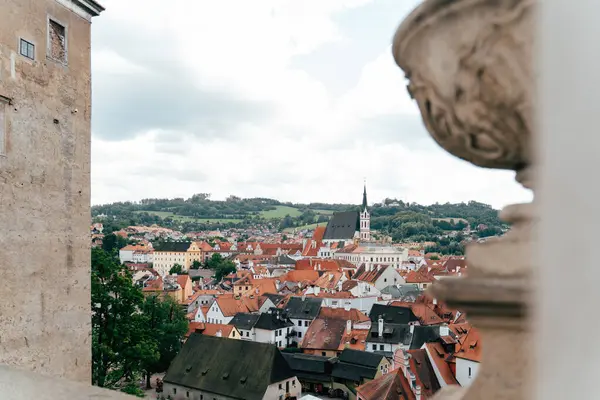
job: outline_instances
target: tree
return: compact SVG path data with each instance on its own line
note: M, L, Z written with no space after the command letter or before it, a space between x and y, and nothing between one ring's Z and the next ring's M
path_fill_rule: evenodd
M134 286L130 274L126 268L118 262L115 255L95 247L92 252L92 384L113 389L120 388L128 393L138 394L134 386L138 378L144 373L148 380L148 374L165 371L179 350L183 337L187 330L187 321L183 310L170 296L163 300L153 296L145 300L140 288Z
M124 247L127 245L127 239L113 233L109 233L111 234L105 235L102 241L102 248L107 252L111 253Z
M202 263L198 260L193 260L192 264L191 269L195 269L196 270L201 268L202 267Z
M151 375L154 373L166 371L170 364L181 348L181 342L183 337L187 331L188 325L184 311L181 307L175 300L168 296L161 300L156 296L150 296L145 301L143 307L143 312L147 319L147 328L151 339L157 345L158 357L149 357L143 360L143 367L146 378L146 388L151 389L150 381Z
M169 274L182 274L183 272L183 268L181 264L175 263L171 268L169 271Z
M141 356L146 357L156 351L155 346L147 342L144 332L144 316L138 312L143 300L143 296L141 290L133 285L131 276L125 267L118 263L114 256L102 249L94 248L92 252L92 272L91 277L92 293L91 297L92 313L92 384L103 387L115 388L117 384L123 381L132 381L139 370Z
M219 281L225 276L236 271L236 266L232 261L224 259L219 253L215 253L206 261L206 268L210 269L214 271L214 277L216 281Z

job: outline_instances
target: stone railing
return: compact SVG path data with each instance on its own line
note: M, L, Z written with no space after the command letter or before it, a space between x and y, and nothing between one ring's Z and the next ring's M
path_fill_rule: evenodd
M481 167L515 170L517 182L532 189L531 174L534 164L532 150L533 114L532 110L534 78L532 64L534 0L426 0L405 19L397 30L393 45L394 58L408 79L408 91L418 105L426 128L440 146L454 155ZM432 287L433 295L466 312L470 321L481 330L483 338L483 353L482 366L474 383L468 388L447 388L439 392L435 399L520 399L531 398L528 386L532 367L530 344L531 333L527 322L533 240L531 233L535 222L532 203L507 206L501 213L501 218L512 225L510 232L500 238L467 247L469 277L441 280Z
M44 376L4 366L0 366L0 398L10 400L24 399L33 400L82 400L89 399L100 400L104 399L109 400L133 400L137 398L119 392L107 390L64 379Z

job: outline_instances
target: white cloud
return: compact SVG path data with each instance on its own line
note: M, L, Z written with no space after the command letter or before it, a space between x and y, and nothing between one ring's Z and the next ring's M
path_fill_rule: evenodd
M424 129L407 133L418 137L405 140L401 134L408 126L397 126L398 134L386 137L372 121L385 117L403 115L417 126L418 110L406 93L403 74L395 65L389 50L364 66L359 80L348 85L353 88L341 96L333 96L324 82L320 82L303 70L291 68L290 61L296 55L309 54L323 45L352 40L343 37L334 20L335 14L349 8L362 6L376 0L322 0L316 1L276 0L245 1L240 0L204 1L106 0L107 12L94 23L94 29L106 30L122 23L147 33L147 38L162 37L172 44L173 53L164 61L184 68L192 81L186 83L206 90L233 94L248 101L264 101L275 105L274 113L265 121L240 121L233 132L216 132L210 140L185 131L165 132L160 126L125 141L111 141L94 136L92 181L93 203L156 197L186 197L198 192L211 192L216 199L231 195L268 197L299 202L322 201L359 202L363 177L367 177L371 202L388 196L426 203L475 200L487 202L496 206L528 198L528 194L512 183L510 174L477 169L430 146L414 147L413 141L428 137ZM127 59L127 55L107 49L109 44L101 43L94 51L94 71L136 75L152 69L152 65L142 66ZM137 51L153 52L152 42L139 42ZM101 73L99 79L110 79L111 73ZM345 68L343 58L338 68ZM109 114L93 117L110 118Z

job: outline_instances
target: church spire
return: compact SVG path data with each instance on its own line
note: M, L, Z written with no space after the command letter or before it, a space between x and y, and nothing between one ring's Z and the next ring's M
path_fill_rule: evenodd
M362 209L363 211L367 209L367 197L366 184L366 180L365 178L364 189L363 196Z

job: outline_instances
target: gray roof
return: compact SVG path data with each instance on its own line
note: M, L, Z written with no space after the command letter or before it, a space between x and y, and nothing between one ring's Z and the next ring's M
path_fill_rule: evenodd
M189 248L192 242L174 241L169 241L165 242L159 242L154 245L154 251L177 252L186 252Z
M332 240L337 239L353 239L356 232L360 230L359 211L348 211L346 212L342 212L334 213L332 219L328 222L323 238L324 239Z
M237 329L250 330L255 326L261 314L240 313L236 313L235 315L229 323L231 325L235 326Z
M419 320L414 314L410 308L406 307L401 307L378 304L374 304L371 309L369 316L371 320L376 325L380 316L381 316L385 323L403 324L407 324L411 322L415 322Z
M394 299L415 299L423 292L418 287L418 285L414 284L402 284L398 286L390 285L381 290L381 294L389 294Z
M332 369L334 364L338 359L335 358L298 353L287 353L283 352L282 354L288 363L295 375L301 380L307 381L330 382Z
M364 379L373 379L378 371L378 366L382 359L385 358L383 355L356 350L349 349L345 349L339 357L338 362L333 366L332 377L356 382L360 382Z
M249 341L215 337L194 333L187 340L167 371L164 382L212 393L224 397L251 400L263 400L267 386L295 376L282 354L274 345Z
M271 308L268 312L260 314L258 319L255 325L254 324L255 329L260 329L272 331L292 326L294 326L294 324L290 322L281 310L277 308Z
M284 309L287 314L288 318L299 319L315 319L319 313L323 299L321 298L305 298L304 300L300 297L291 297L286 305Z

